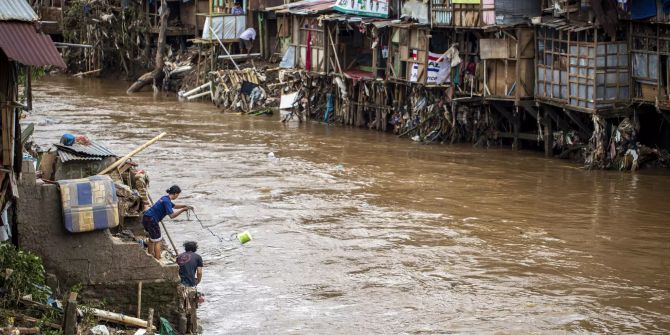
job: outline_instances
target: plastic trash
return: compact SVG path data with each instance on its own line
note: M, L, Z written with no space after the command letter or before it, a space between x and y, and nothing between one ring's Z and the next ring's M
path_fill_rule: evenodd
M64 133L60 140L60 143L66 146L70 146L74 144L75 142L76 137L73 135L68 133Z
M89 330L91 334L100 335L110 335L110 333L108 329L105 325L97 325Z

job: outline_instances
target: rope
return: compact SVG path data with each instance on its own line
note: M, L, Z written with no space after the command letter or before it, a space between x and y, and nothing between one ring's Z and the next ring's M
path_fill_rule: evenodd
M204 229L208 231L211 235L215 237L222 243L225 241L230 242L232 242L234 237L237 233L233 233L228 239L223 238L219 235L212 231L209 227L205 226L201 220L199 218L193 209L189 209L187 212L187 220L191 221L190 220L190 216L189 213L193 213L194 216L196 220L201 226Z

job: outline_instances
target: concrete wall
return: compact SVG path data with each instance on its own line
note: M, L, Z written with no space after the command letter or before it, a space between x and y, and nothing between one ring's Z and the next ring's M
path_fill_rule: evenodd
M62 220L60 193L57 185L36 185L34 170L31 164L23 164L24 172L19 182L19 197L17 206L19 246L42 257L47 273L56 274L62 293L77 284L83 284L82 298L102 299L110 309L136 313L137 287L138 282L143 281L143 310L151 306L170 319L176 304L176 288L179 282L178 265L163 265L147 254L139 244L132 242L125 242L113 236L109 230L72 234L65 229Z

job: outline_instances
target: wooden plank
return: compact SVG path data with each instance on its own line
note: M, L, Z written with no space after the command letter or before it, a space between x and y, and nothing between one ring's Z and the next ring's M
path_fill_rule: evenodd
M544 141L545 157L549 157L553 156L553 130L551 117L545 114L545 117L543 118L544 128Z
M510 138L514 139L516 135L516 139L522 140L537 141L538 135L539 134L527 133L519 133L515 134L515 133L504 132L502 133L498 133L498 136L504 138Z
M504 39L480 39L480 59L503 59L507 58L508 54L508 42Z
M70 292L67 303L65 311L64 324L64 335L77 335L77 292Z

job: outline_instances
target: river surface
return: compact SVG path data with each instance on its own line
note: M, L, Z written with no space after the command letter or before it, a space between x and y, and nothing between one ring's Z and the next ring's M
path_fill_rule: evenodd
M248 229L254 240L241 247L236 242L220 241L187 217L167 222L168 229L179 245L186 240L197 240L205 263L203 284L207 302L198 311L206 334L532 334L595 333L666 334L670 332L670 176L662 172L621 173L583 170L565 161L542 158L538 153L512 151L506 148L474 149L469 146L423 145L378 132L312 123L284 125L275 117L256 117L222 113L209 103L178 103L174 97L162 98L145 93L129 96L124 93L128 83L56 78L42 79L36 84L34 110L24 122L36 122L35 140L40 144L56 143L63 132L87 135L123 155L163 131L169 135L135 158L151 177L151 192L156 199L173 183L184 190L178 202L195 205L198 217L218 235L227 236Z

